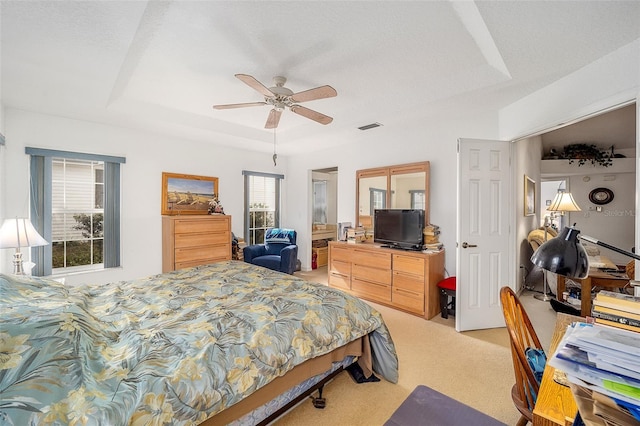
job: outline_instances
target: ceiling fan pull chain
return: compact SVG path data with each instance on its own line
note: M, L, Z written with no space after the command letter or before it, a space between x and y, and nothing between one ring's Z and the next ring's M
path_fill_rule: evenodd
M274 168L277 164L276 163L277 158L276 147L276 129L274 126L274 153L272 157L273 158L274 166Z

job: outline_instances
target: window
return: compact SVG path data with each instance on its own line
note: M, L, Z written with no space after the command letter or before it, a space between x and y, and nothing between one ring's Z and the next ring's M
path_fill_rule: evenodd
M425 210L425 191L423 190L410 190L411 204L411 209L418 209Z
M53 157L52 162L52 230L51 244L52 254L52 272L58 272L67 268L80 267L103 266L103 257L104 193L103 188L104 162L96 161L78 160Z
M280 190L281 180L285 177L280 175L243 171L245 182L245 223L244 232L247 245L264 243L264 236L267 228L272 227L279 227L280 219Z
M386 192L388 191L382 189L370 188L370 211L372 216L375 209L386 209Z
M327 181L323 180L313 180L313 223L326 224L327 222Z
M31 156L31 222L50 244L32 249L32 256L37 266L31 271L33 275L48 275L56 273L107 268L120 266L120 164L125 162L125 158L33 148L27 148L25 152Z

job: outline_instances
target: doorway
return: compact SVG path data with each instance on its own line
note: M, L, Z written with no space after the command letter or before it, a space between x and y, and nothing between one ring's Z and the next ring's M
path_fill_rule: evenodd
M565 180L564 185L572 194L581 211L566 213L558 227L576 225L583 235L588 235L631 252L635 244L636 144L637 115L635 102L560 128L541 134L543 157L541 164L541 181ZM601 161L592 162L589 158L582 162L562 159L562 151L577 144L597 147L604 157L610 157L611 161L607 166ZM617 265L627 264L630 259L625 256L604 248L598 248L599 252ZM541 197L541 211L545 212L546 199ZM562 169L555 168L557 163Z
M312 270L326 271L328 260L328 242L337 239L337 208L338 168L335 167L312 170L312 205L311 207L312 221L311 240L312 254L311 262Z

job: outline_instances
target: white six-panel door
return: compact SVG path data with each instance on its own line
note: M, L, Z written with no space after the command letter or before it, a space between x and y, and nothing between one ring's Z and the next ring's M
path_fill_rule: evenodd
M457 266L456 331L463 331L499 327L505 326L499 298L499 291L502 286L509 285L510 263L514 261L510 251L510 222L514 208L511 202L512 186L511 182L510 153L511 146L510 142L468 139L459 139L458 144L458 175L457 204L458 208L457 241Z

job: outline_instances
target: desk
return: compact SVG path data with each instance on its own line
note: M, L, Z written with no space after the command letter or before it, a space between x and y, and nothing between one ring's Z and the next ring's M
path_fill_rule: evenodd
M570 388L556 383L553 378L556 369L547 364L544 371L536 403L533 412L533 426L571 426L577 413L577 406ZM568 325L573 322L584 321L583 318L558 312L554 332L550 344L549 352L546 354L549 359L555 351L564 335Z
M590 270L589 275L582 280L573 278L571 279L581 285L581 316L585 317L591 315L591 292L593 287L618 288L626 287L630 279L623 274L611 274L595 270ZM558 275L557 278L557 291L558 299L561 300L561 296L566 287L565 281L566 277Z

